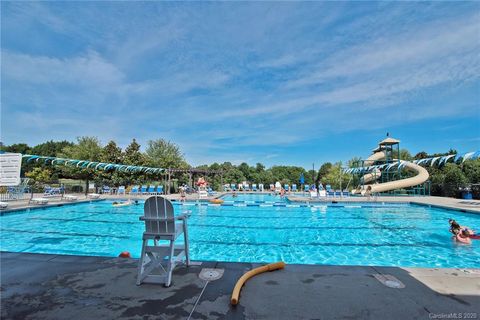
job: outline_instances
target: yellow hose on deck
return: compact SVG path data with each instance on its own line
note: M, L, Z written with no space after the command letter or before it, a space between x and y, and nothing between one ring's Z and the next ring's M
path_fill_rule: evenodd
M284 262L277 262L253 269L244 274L237 282L232 293L231 300L231 304L233 305L237 305L239 301L239 297L240 291L245 282L250 278L256 275L264 272L278 270L278 269L282 269L286 266Z

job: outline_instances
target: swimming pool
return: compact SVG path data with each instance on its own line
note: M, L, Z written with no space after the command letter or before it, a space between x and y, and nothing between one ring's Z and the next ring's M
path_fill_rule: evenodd
M453 244L448 231L448 218L454 218L463 225L478 229L480 225L480 215L416 205L400 204L375 204L317 205L312 207L278 206L263 204L247 207L239 205L220 206L189 203L183 205L178 203L173 206L178 213L190 211L189 227L192 259L243 262L269 262L282 260L288 263L309 264L364 265L424 267L449 267L480 268L480 241L474 240L470 246ZM138 219L143 213L143 205L123 207L113 207L110 201L93 202L12 213L1 216L1 238L0 249L4 251L109 256L116 256L122 251L130 251L133 257L139 257L143 225Z
M221 199L227 202L248 202L253 203L258 202L256 203L264 202L271 203L278 202L282 202L286 201L285 197L280 197L280 195L276 195L268 193L248 194L250 193L241 194L243 193L238 193L233 196L234 195L230 193L221 197Z

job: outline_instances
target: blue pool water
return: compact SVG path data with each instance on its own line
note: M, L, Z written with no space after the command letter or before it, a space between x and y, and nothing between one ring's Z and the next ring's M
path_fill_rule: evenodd
M315 207L279 206L264 204L253 206L211 206L189 204L174 204L177 213L190 211L189 226L192 258L196 260L207 260L245 262L269 262L282 260L288 263L311 264L403 266L480 268L480 240L474 240L471 245L459 245L452 242L448 229L448 218L454 218L463 225L480 230L480 215L414 205L390 204L363 207L360 203L341 206L319 205ZM130 251L134 257L139 257L143 225L138 219L143 213L143 205L124 207L113 207L110 201L95 202L11 213L0 217L1 240L0 249L5 251L110 256L116 256L122 251Z
M227 194L221 197L221 199L226 201L229 202L248 202L252 203L259 202L272 202L270 203L279 202L284 202L285 198L280 197L279 195L275 195L266 193L262 194L247 194L249 193L243 194L240 193L233 196L233 194Z

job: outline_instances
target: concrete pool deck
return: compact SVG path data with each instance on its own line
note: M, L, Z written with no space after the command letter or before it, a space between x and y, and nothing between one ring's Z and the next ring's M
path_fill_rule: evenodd
M480 317L480 269L446 269L349 266L287 265L285 269L258 275L247 282L241 293L239 305L233 307L229 304L231 292L239 276L259 264L240 263L204 262L199 265L177 268L174 273L172 286L168 288L158 285L135 285L137 259L131 259L17 253L1 252L1 319L189 319L243 319L436 319L454 318L454 314L473 319ZM202 268L215 268L224 269L224 277L208 283L197 276ZM389 288L374 276L381 278L393 276L403 284L404 288Z

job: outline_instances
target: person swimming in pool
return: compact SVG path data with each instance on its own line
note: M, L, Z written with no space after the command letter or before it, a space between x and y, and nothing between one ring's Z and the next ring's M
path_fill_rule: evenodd
M461 226L453 219L449 219L450 228L449 230L452 234L456 236L456 235L460 233L461 230Z
M450 229L449 231L455 236L459 235L459 236L463 238L467 238L479 240L480 239L480 235L477 234L472 230L470 228L459 225L455 220L451 219L449 219Z

